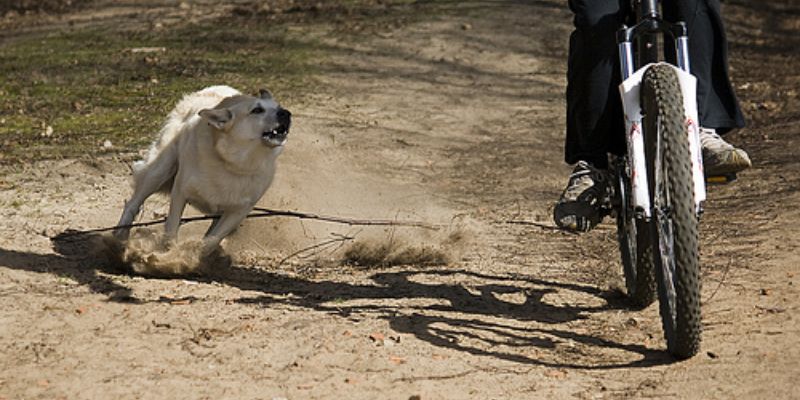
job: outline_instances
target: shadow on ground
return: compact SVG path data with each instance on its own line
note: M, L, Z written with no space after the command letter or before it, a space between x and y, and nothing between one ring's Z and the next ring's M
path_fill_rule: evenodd
M317 280L289 276L253 267L233 266L223 272L198 278L205 282L216 282L260 295L237 298L233 304L255 305L262 307L288 306L309 309L349 319L357 319L364 315L388 321L394 331L407 334L437 347L528 365L586 369L606 369L655 366L673 362L666 354L642 345L621 343L602 336L549 327L575 321L587 320L591 314L625 307L623 299L611 292L602 291L592 286L544 280L524 275L498 275L478 273L453 266L420 269L412 266L377 271L369 275L372 285L328 280ZM106 295L108 301L143 305L150 302L135 298L132 288L114 282L113 275L122 273L91 252L89 240L73 239L54 241L54 249L60 254L42 254L0 249L0 259L3 265L14 269L69 277L96 293ZM637 355L636 360L597 364L587 352L570 357L553 358L560 360L575 359L574 363L551 361L549 356L537 357L537 353L571 351L559 347L565 340L583 348L596 348ZM542 300L545 295L555 295L566 290L594 298L598 306L555 305ZM506 301L500 297L510 294L522 294L523 301ZM433 282L423 283L426 277Z

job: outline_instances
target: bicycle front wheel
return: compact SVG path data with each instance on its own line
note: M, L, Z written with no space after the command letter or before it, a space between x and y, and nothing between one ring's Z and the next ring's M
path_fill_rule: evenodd
M643 124L648 165L648 177L653 215L650 229L661 316L668 350L674 357L682 359L695 355L699 351L701 328L698 235L698 219L695 209L691 163L683 106L683 100L677 75L670 65L658 64L651 67L645 72L641 94L641 102L645 114Z

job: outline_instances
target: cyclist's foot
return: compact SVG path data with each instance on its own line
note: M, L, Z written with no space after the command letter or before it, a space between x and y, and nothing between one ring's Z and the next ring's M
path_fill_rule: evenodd
M587 232L596 226L609 213L612 191L608 172L594 167L585 161L578 162L570 176L569 181L554 209L554 219L557 226L562 229L573 232Z
M708 177L733 175L751 166L751 162L747 153L743 150L735 147L724 140L716 133L714 129L700 128L700 139L702 150L702 155L705 174Z

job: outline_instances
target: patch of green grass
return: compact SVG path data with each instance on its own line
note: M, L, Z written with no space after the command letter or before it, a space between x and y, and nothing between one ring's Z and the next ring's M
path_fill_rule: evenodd
M110 140L115 151L136 150L147 146L161 125L166 114L184 94L215 84L227 84L245 91L255 92L262 87L269 88L282 103L290 103L302 95L302 88L309 86L314 70L310 60L319 49L315 43L288 39L285 28L253 19L228 18L215 24L213 30L197 25L159 31L128 31L91 28L14 41L0 48L0 163L10 163L35 159L70 157L101 153L103 142ZM133 52L137 48L163 48L163 51Z

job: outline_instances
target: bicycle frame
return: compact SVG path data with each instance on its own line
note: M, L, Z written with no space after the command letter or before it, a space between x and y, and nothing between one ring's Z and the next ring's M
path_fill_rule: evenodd
M642 117L638 87L644 72L652 63L658 62L658 51L657 40L658 35L669 35L675 43L674 53L677 66L676 71L680 79L686 113L687 139L690 143L696 212L698 216L702 213L703 205L706 195L699 138L699 129L696 100L696 80L690 73L688 30L684 22L671 23L663 20L658 9L658 0L636 0L636 6L638 23L631 27L623 26L617 33L620 66L623 82L620 86L625 114L628 151L627 159L631 182L634 208L637 217L649 219L652 215L645 163L643 132L641 128ZM638 61L634 56L634 40L637 45Z

